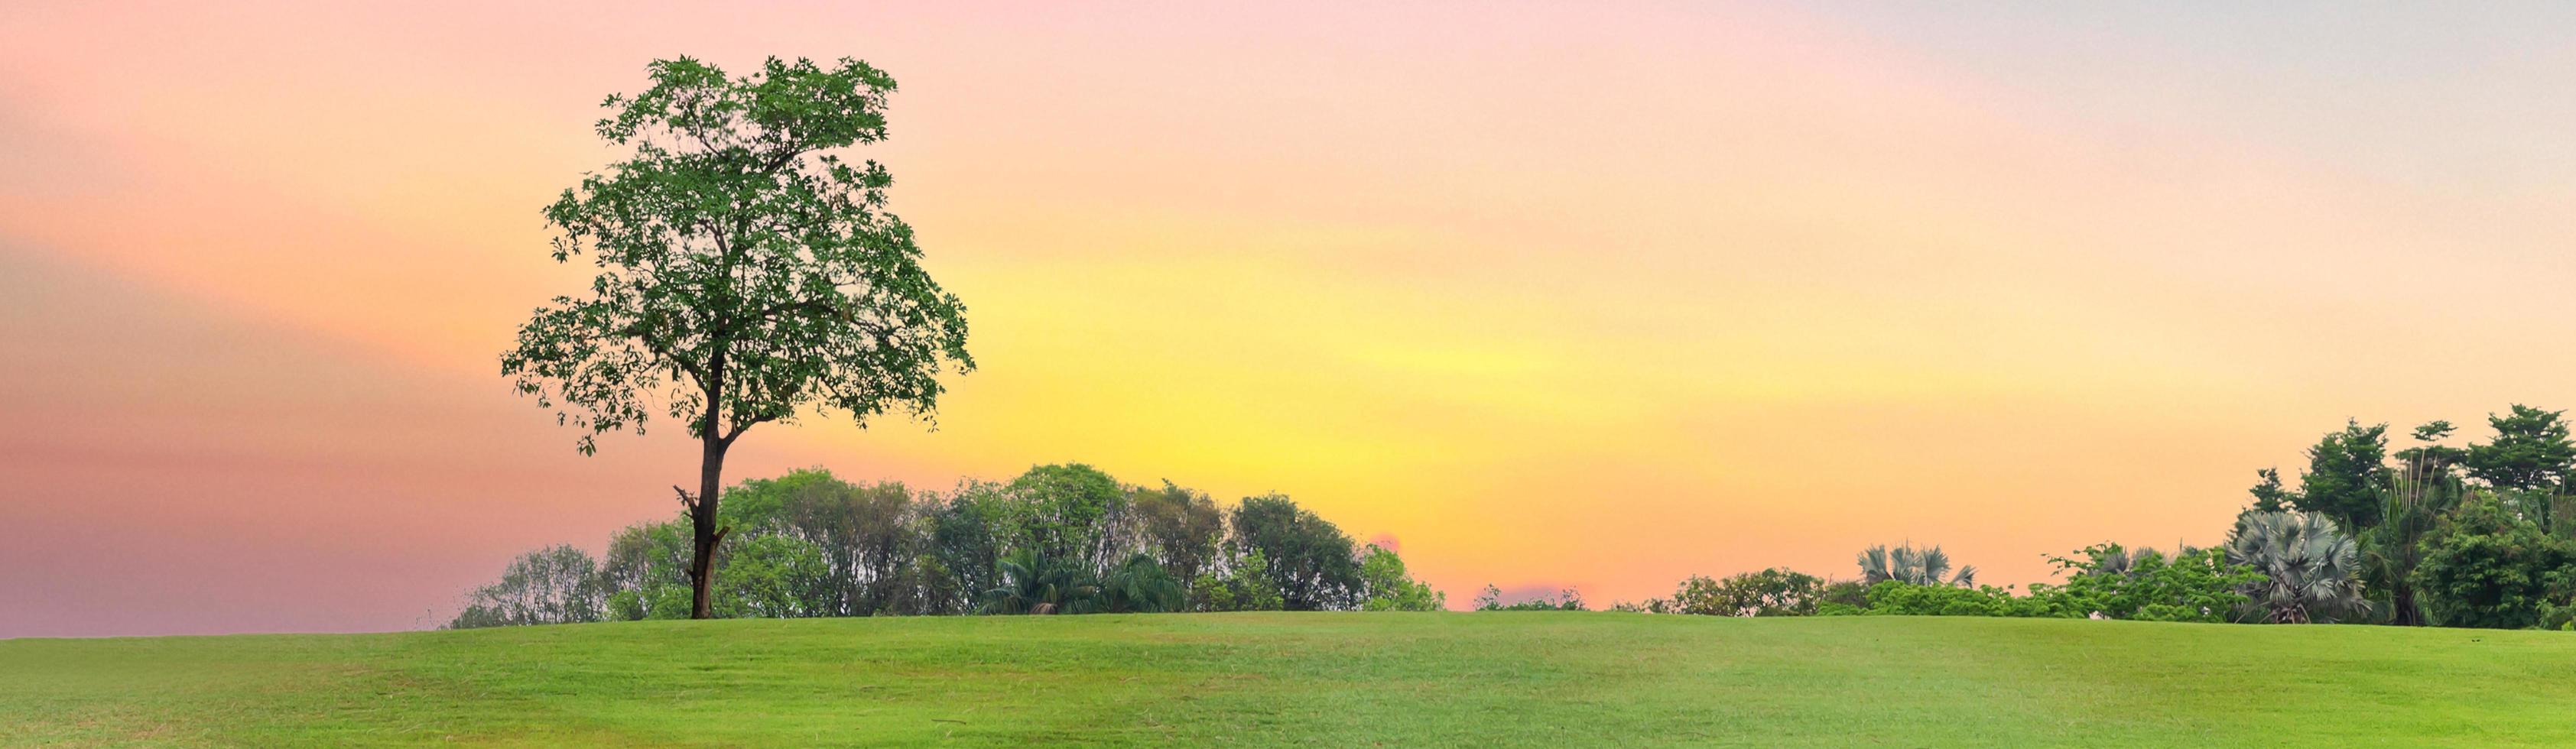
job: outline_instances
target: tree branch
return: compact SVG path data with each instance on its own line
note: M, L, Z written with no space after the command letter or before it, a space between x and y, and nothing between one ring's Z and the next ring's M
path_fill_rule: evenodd
M732 425L720 439L722 445L729 448L732 442L752 426L758 424L776 420L777 416L773 414L763 414L737 424Z

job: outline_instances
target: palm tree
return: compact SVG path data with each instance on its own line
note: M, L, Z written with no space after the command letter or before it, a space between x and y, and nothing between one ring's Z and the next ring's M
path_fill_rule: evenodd
M1079 565L1066 563L1033 548L1019 550L999 560L997 566L1002 585L982 592L979 612L991 614L1069 614L1088 613L1097 606L1101 589Z
M2427 623L2422 606L2417 602L2411 576L2422 557L2421 540L2433 530L2437 520L2457 506L2466 492L2458 479L2444 471L2431 470L2420 457L2409 461L2407 472L2382 490L2382 523L2363 532L2358 539L2365 586L2385 593L2387 624L2418 627Z
M1951 569L1951 562L1938 545L1919 550L1907 543L1891 549L1883 545L1871 546L1858 556L1865 583L1873 585L1882 581L1895 580L1917 585L1946 585L1960 587L1974 587L1975 566L1961 566L1956 574L1944 579Z
M1105 577L1099 590L1102 610L1109 613L1141 612L1156 613L1180 610L1187 595L1182 585L1154 558L1140 552L1131 556Z
M2268 623L2332 622L2345 615L2367 613L2369 603L2362 597L2360 558L2354 539L2342 533L2331 519L2319 513L2248 511L2240 515L2225 544L2228 563L2250 565L2266 579L2246 584L2248 613Z

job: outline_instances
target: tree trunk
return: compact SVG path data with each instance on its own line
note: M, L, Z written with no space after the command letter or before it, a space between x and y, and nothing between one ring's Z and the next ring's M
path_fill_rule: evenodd
M692 585L692 619L712 619L711 598L713 557L723 534L718 526L718 507L721 488L721 472L727 445L710 433L703 441L700 493L691 510L694 545L694 553L690 570Z

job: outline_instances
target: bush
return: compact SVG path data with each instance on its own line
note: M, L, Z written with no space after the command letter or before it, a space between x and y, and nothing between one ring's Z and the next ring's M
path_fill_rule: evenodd
M2171 560L2149 548L2131 554L2116 544L2105 543L2078 551L2084 557L2050 557L2061 572L2070 573L2064 585L2032 585L2030 595L2059 615L2159 621L2222 622L2250 600L2241 590L2263 580L2250 566L2228 564L2221 549L2185 550Z
M1946 585L1924 585L1895 580L1886 580L1871 586L1867 592L1868 606L1864 613L1871 615L1917 615L2015 617L2042 617L2067 616L2041 600L2014 596L2008 588L1985 586L1971 588Z
M1848 613L1857 613L1867 608L1867 584L1856 580L1840 580L1826 585L1819 597L1817 615L1826 615L1828 609L1849 609Z
M1694 576L1684 581L1663 609L1673 613L1730 616L1802 616L1814 614L1826 588L1822 578L1779 568L1769 568L1759 572L1738 574L1721 581L1702 576ZM1648 610L1657 610L1657 601L1648 603Z

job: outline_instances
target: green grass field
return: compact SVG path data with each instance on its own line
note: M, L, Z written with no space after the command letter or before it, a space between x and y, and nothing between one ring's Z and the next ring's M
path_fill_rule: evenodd
M12 744L467 744L760 745L1106 743L1110 744L1515 745L1612 744L1895 746L2044 745L2576 745L2576 635L2549 632L1937 618L1738 619L1571 612L1258 614L648 622L423 633L0 641L0 741Z

